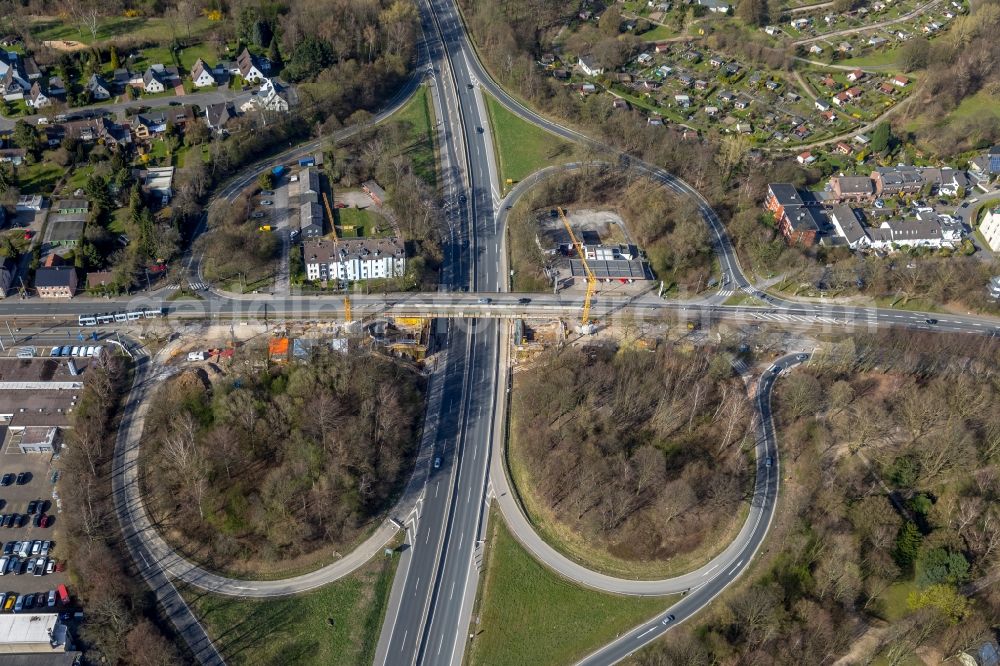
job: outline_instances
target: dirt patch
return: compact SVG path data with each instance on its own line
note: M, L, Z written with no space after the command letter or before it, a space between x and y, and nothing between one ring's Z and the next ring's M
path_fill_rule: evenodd
M339 191L335 193L334 198L335 203L342 203L350 207L361 209L372 208L378 210L375 206L371 198L365 193L359 190L349 190L345 191Z
M581 209L566 210L566 216L578 240L585 245L594 245L603 244L608 245L631 242L622 219L616 212L605 210ZM550 211L543 211L537 216L539 227L539 240L544 250L569 245L571 240L559 215L553 217Z
M70 40L51 40L42 42L43 46L62 52L73 52L88 49L87 45L81 42Z

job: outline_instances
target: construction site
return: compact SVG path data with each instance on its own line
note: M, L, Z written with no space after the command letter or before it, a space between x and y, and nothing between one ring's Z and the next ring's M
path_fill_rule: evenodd
M625 293L640 293L649 289L654 277L644 254L631 237L621 217L614 211L581 209L571 211L556 208L537 213L538 230L535 241L542 252L550 258L548 273L557 291L586 289L587 282L592 275L604 292Z

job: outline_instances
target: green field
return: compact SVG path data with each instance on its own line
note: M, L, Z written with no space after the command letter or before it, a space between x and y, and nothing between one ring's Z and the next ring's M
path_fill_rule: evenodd
M502 666L521 666L527 664L569 664L623 632L662 611L677 601L679 597L639 598L600 593L580 587L561 578L538 563L511 536L498 513L491 514L488 560L474 615L480 618L475 637L470 645L468 663L475 665Z
M219 59L214 49L203 43L195 43L179 51L178 55L181 65L185 72L189 72L196 61L200 58L213 67ZM174 64L173 56L170 48L166 47L143 48L141 57L130 59L127 64L132 69L136 71L143 71L150 65L160 63L169 66Z
M349 208L334 209L336 229L338 236L343 239L381 237L388 237L392 235L392 227L384 217L367 209ZM345 227L354 227L351 230Z
M34 164L21 166L16 168L18 186L22 194L51 194L56 183L65 172L65 169L51 162L44 160Z
M219 25L203 17L198 17L188 25L177 25L173 28L168 20L158 18L113 16L102 19L99 24L96 37L86 28L82 29L69 21L53 17L36 19L30 26L32 36L39 41L58 40L76 41L91 45L101 44L122 37L163 42L171 41L175 36L180 39L189 38L205 33L214 26Z
M964 98L956 109L951 112L948 116L948 120L956 120L974 117L981 117L985 115L991 115L1000 119L1000 106L996 97L991 95L983 89L975 94Z
M499 176L503 185L509 179L515 182L519 181L541 168L554 164L572 161L575 152L573 144L557 137L542 129L523 120L505 108L494 97L484 94L490 118L494 141L498 157Z
M391 118L392 122L398 123L404 128L407 143L400 147L401 152L408 155L413 163L415 173L432 187L436 185L436 159L433 138L433 116L426 86L420 86L412 98Z
M398 556L388 559L380 555L350 576L306 594L271 600L249 600L214 596L195 589L184 589L184 595L228 663L235 665L291 664L325 666L354 666L372 663L388 600Z
M648 42L652 42L669 38L676 36L678 32L672 28L662 25L655 25L652 29L639 35L640 38Z
M865 67L869 67L892 66L896 65L899 58L899 49L889 49L883 51L864 56L847 59L837 62L838 65Z

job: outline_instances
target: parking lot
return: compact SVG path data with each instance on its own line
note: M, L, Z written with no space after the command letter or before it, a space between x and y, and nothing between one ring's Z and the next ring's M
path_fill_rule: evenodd
M69 582L66 571L37 575L27 573L28 561L40 558L42 543L38 543L37 555L24 557L7 553L14 550L14 542L31 542L27 548L22 548L21 552L32 552L33 542L51 542L46 560L53 560L53 569L62 562L59 541L61 536L60 513L57 500L53 495L53 467L51 454L22 454L18 448L7 443L0 457L0 483L6 475L15 475L11 485L0 485L0 513L5 517L0 532L7 564L0 582L0 593L11 592L21 595L28 593L47 592ZM36 526L36 516L44 514L51 523L47 527ZM29 514L29 504L37 500L34 515ZM24 526L14 526L15 518L7 518L17 513L17 522ZM19 475L23 475L19 484L16 479Z

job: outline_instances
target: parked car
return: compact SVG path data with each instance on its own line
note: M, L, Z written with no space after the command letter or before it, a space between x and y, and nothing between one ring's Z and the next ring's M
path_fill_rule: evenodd
M25 602L25 598L23 595L18 597L13 609L15 613L20 613L24 608Z
M266 217L266 213L262 211L257 211L253 213L252 212L251 218L254 219L260 219Z
M34 540L32 542L30 554L33 556L39 555L41 548L41 540Z
M34 575L39 576L44 575L45 571L46 563L46 558L40 557L35 561L35 566Z
M36 562L37 561L33 558L27 560L27 567L26 572L29 574L33 574L35 569Z
M31 475L27 472L22 472L17 475L16 480L16 485L24 485L31 481Z
M10 593L6 598L3 608L4 612L10 612L15 606L17 595L14 593Z
M263 205L268 206L273 205L273 201L268 199L260 200L260 204Z
M12 555L14 548L16 542L10 541L4 544L3 553L5 555Z
M38 500L34 500L28 503L26 513L29 515L34 515L38 508L39 502Z
M33 523L34 527L41 527L41 522L44 514L40 513L38 513L34 516Z
M46 564L45 569L45 574L49 574L53 573L55 565L55 563L53 560L49 559Z
M10 559L10 557L5 555L6 556L0 557L0 575L5 575Z
M265 197L269 197L274 195L274 192L270 190L261 190L260 195Z
M13 484L16 476L12 473L5 473L0 480L0 485L5 486L9 486Z
M35 596L32 592L23 596L23 610L30 610L34 607L35 601Z
M46 592L40 592L35 595L35 604L36 608L43 608L46 604Z
M48 528L52 524L53 518L48 515L42 515L40 522L39 527L44 528Z
M12 527L14 523L15 517L16 514L8 514L3 517L3 527L8 528Z
M49 540L44 540L41 547L40 554L47 557L52 547L52 542Z
M53 347L50 352L50 357L60 357L61 355L61 348L59 347Z
M47 597L47 606L50 608L54 607L56 602L56 590L49 590Z
M64 561L59 561L57 562L56 563L55 570L58 574L58 572L62 572L64 571L66 566Z

